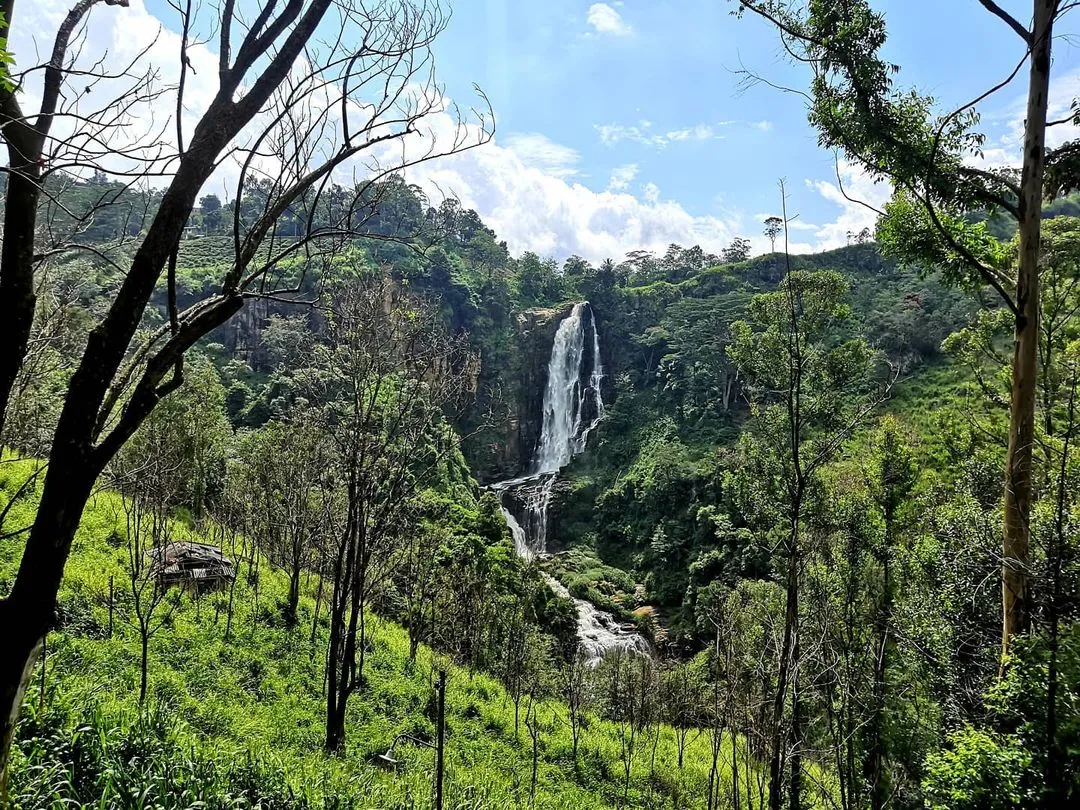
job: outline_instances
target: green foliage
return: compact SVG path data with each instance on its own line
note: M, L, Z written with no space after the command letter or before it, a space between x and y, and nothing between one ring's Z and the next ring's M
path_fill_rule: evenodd
M886 205L885 212L878 225L876 235L885 255L919 266L934 266L940 270L946 283L969 290L977 290L985 284L985 279L974 270L972 258L987 267L1000 269L1003 283L1007 278L1006 269L1012 256L1007 245L994 236L984 222L973 222L961 213L937 212L932 216L924 205L900 189ZM963 253L956 251L955 245L963 245Z
M0 14L0 30L4 31L4 36L0 37L0 89L9 92L14 92L14 86L10 78L11 66L14 65L14 57L8 48L7 38L6 34L8 29L6 18L3 14Z
M970 727L966 727L949 735L948 748L929 757L923 786L927 797L927 806L936 810L1009 810L1033 806L1034 795L1029 786L1025 785L1025 773L1031 762L1030 753L1006 738Z

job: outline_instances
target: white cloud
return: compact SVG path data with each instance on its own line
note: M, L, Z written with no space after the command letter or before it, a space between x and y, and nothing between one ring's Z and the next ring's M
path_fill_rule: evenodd
M819 250L827 250L843 246L848 243L848 233L856 234L864 228L874 229L877 215L868 205L880 210L892 195L891 187L886 183L876 182L859 167L846 161L840 161L838 168L843 187L831 181L807 181L807 185L822 195L825 199L841 208L841 212L837 219L816 229L817 246Z
M177 24L173 14L160 19L146 9L145 0L129 0L127 7L95 5L77 30L69 51L77 73L62 94L63 108L55 120L47 149L52 167L65 169L77 161L76 173L89 174L88 162L108 173L139 172L150 186L165 186L177 162L167 160L176 153L175 114L181 37L162 23ZM341 90L300 57L291 67L291 91L305 101L293 108L302 125L310 124L311 135L292 149L297 157L286 165L269 153L294 137L288 117L273 125L281 104L273 99L226 148L216 170L200 192L234 196L241 168L265 127L271 132L260 144L262 151L251 160L248 174L282 178L287 183L336 151L340 144ZM14 76L22 78L21 103L29 113L40 103L42 70L37 68L51 47L51 39L66 14L70 0L40 0L17 11L9 44L15 58ZM399 165L401 161L444 149L455 140L452 126L436 142L429 138L407 146L394 140L341 164L332 175L335 181L346 184ZM189 45L182 119L187 139L218 90L218 57L206 44ZM351 97L347 107L356 122L364 122L372 139L387 134L404 107L413 111L429 107L446 110L445 98L423 97L424 88L406 82L396 104L379 112ZM115 117L89 112L120 99L130 100L129 89L143 77L155 90L149 97L135 99ZM565 170L577 154L551 143L546 158L550 171ZM77 143L107 143L108 155L72 155L74 148L57 144L66 138ZM93 127L85 122L95 119L106 122ZM452 120L442 112L434 114L446 121Z
M1071 117L1075 112L1072 106L1075 99L1080 98L1080 69L1076 69L1051 82L1048 105L1048 121L1055 121ZM1080 127L1071 121L1048 128L1046 138L1046 146L1052 149L1062 145L1063 143L1080 138ZM1014 120L1013 127L1018 144L1022 144L1023 130L1023 116L1019 113Z
M1021 165L1026 112L1026 96L1018 94L1002 108L984 113L983 118L988 134L987 141L979 154L967 156L965 162L978 168L995 168ZM1080 69L1075 69L1052 78L1048 103L1048 121L1056 121L1072 117L1072 102L1080 97ZM1080 127L1069 121L1049 127L1046 133L1046 147L1052 149L1068 141L1080 139Z
M617 124L594 125L603 144L610 146L622 141L631 141L648 147L663 148L672 143L691 141L703 141L720 137L710 124L698 124L680 129L674 129L663 132L652 132L652 123L647 120L640 120L637 125L629 126Z
M636 163L622 165L617 167L612 171L608 187L608 191L618 191L625 190L636 176L639 168Z
M711 126L703 124L699 124L689 128L670 131L664 134L669 142L674 142L690 140L695 140L700 141L710 139L714 137L714 132Z
M555 177L569 177L579 174L577 166L580 159L579 153L571 147L556 143L541 133L512 133L505 138L505 146L516 154L526 166L538 168Z
M633 28L626 22L615 8L606 3L594 3L589 7L587 15L587 22L594 28L597 33L615 36L629 36L633 34Z
M87 73L71 80L64 90L46 149L54 166L78 172L86 168L71 165L91 161L107 171L137 171L145 167L141 159L160 153L156 145L174 143L175 86L179 77L180 36L162 26L161 21L147 10L142 0L131 0L127 7L99 4L89 10L75 32L67 53L76 69ZM38 0L15 9L8 46L14 57L13 75L21 81L20 104L29 115L41 105L43 66L53 45L53 37L67 14L69 3L64 0ZM217 90L217 59L205 46L188 48L190 70L186 74L183 120L188 137ZM107 144L111 154L103 155L97 139ZM125 98L125 106L116 102Z
M756 121L724 120L714 124L700 123L691 126L660 131L654 130L652 121L641 119L634 126L614 123L594 125L602 143L609 147L622 141L634 142L647 147L661 149L675 143L686 142L701 142L725 137L719 130L734 127L745 129L750 128L764 133L772 129L772 123L766 120Z
M663 252L671 242L687 245L699 244L705 250L717 253L736 236L743 233L738 218L693 215L677 202L662 199L655 184L645 184L640 198L622 189L595 191L573 178L557 177L538 167L526 165L514 150L498 142L435 162L415 167L405 173L409 182L416 183L436 199L443 194L457 195L463 206L475 209L516 255L524 251L562 258L576 253L595 263L607 257L619 259L631 250L640 248ZM444 115L437 125L448 129L452 122ZM625 169L618 177L627 177L631 170Z

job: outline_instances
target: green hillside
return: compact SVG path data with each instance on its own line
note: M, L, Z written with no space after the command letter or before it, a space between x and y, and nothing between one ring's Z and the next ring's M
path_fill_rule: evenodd
M423 646L411 662L407 634L392 622L374 618L367 685L350 705L348 754L340 758L321 754L326 620L322 616L311 633L315 595L309 577L302 598L298 628L281 627L279 612L288 579L261 557L240 563L230 623L228 591L182 597L150 641L150 692L146 708L138 707L139 634L130 621L123 511L119 496L103 490L94 496L84 517L61 590L58 625L48 638L47 665L30 689L13 759L11 799L15 807L306 808L408 808L432 806L433 751L406 741L394 748L400 767L391 773L370 763L373 755L385 752L399 732L430 742L434 737L434 682L438 668L448 669L446 806L457 808L596 808L624 806L624 758L620 736L627 730L591 711L585 720L576 770L565 706L549 695L557 691L557 679L538 688L535 709L525 696L516 731L514 702L503 685L488 675L457 666ZM627 794L633 806L704 808L711 758L710 733L694 728L687 737L684 762L679 768L675 731L668 725L651 725L636 742ZM0 510L34 467L33 462L6 458L0 466ZM0 582L11 582L22 546L9 538L0 545ZM208 541L215 528L176 524L177 537ZM26 519L36 507L32 496L20 499L8 514L15 521ZM538 766L535 793L532 787L531 724L537 729ZM109 637L109 581L116 590L113 632ZM249 575L251 564L258 568L258 598ZM732 778L726 765L720 778Z

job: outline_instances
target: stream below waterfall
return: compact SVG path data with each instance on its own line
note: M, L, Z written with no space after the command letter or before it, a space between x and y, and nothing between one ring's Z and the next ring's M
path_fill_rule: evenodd
M601 392L603 372L598 333L590 304L581 301L559 324L552 347L544 396L541 429L536 448L526 475L489 485L499 497L503 515L511 531L517 553L529 561L546 552L548 535L548 512L555 483L562 468L585 449L589 434L604 416L604 405ZM639 633L624 628L611 613L602 610L586 600L574 598L560 582L545 573L545 578L555 594L572 600L577 611L579 642L589 663L597 663L608 651L621 650L650 654L649 644ZM509 494L523 512L520 520L507 504Z

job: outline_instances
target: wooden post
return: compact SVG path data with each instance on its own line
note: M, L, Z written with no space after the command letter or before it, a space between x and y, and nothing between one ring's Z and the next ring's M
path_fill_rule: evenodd
M445 721L445 704L446 674L445 670L440 670L437 684L438 702L437 727L437 742L436 751L437 755L436 772L435 810L443 810L444 759Z
M47 648L47 630L42 639L41 666L41 678L39 700L39 715L43 712L44 706L46 682Z

